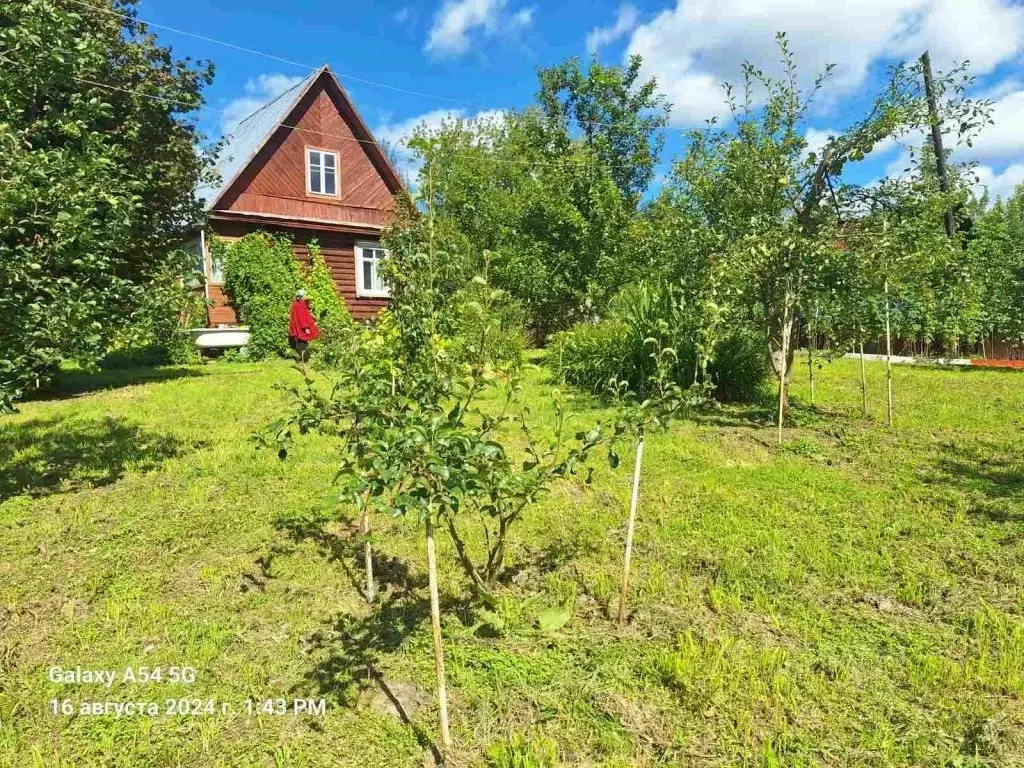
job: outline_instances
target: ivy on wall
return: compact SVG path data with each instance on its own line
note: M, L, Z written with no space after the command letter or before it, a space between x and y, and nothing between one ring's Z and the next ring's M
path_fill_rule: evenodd
M309 265L305 266L295 258L291 240L286 237L257 231L230 243L213 237L209 239L214 257L224 263L224 288L243 323L250 327L250 340L247 346L249 358L262 359L275 355L285 356L289 354L288 339L289 309L297 291L301 288L307 291L311 309L320 326L321 334L314 345L313 352L329 363L336 362L352 321L316 241L308 243Z

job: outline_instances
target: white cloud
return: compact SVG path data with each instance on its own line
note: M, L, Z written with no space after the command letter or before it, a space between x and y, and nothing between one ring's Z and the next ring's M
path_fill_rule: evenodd
M948 68L955 61L969 60L973 70L978 73L990 73L998 64L1016 56L1024 42L1024 8L1010 0L931 0L927 2L917 2L904 19L899 30L889 42L889 51L899 57L916 57L928 49L937 68Z
M977 93L978 98L982 98L995 101L1024 88L1024 82L1016 78L1011 78L997 82Z
M396 23L403 24L410 20L412 13L411 9L407 6L406 6L399 9L392 17Z
M954 149L956 159L973 159L984 161L1003 160L1024 155L1021 128L1024 124L1024 89L1008 91L995 100L991 117L995 124L985 126L974 140L972 147L962 146Z
M528 7L518 10L512 17L512 25L513 29L517 29L524 28L531 25L533 21L534 11L534 7Z
M257 76L247 81L244 86L245 95L237 98L228 103L221 116L221 129L223 134L228 134L243 120L249 115L273 99L296 85L304 79L302 76L289 76L278 73L265 73Z
M610 26L593 28L586 38L586 47L589 54L597 53L600 48L616 41L630 32L636 27L638 20L638 12L634 5L627 3L620 6L615 22Z
M422 163L407 145L408 141L418 129L422 127L431 132L440 129L445 122L461 118L470 120L491 121L501 120L505 114L503 110L484 110L469 116L465 109L437 109L397 122L383 121L372 131L378 142L385 143L392 147L399 162L399 170L406 173L410 181L414 181Z
M805 154L815 153L817 155L823 149L829 138L839 135L839 131L832 129L820 129L811 127L807 131L804 137L807 144Z
M425 52L438 56L457 56L469 51L471 35L477 31L485 38L512 35L533 24L533 7L525 7L513 12L506 10L508 0L446 0L437 13L424 48Z
M978 182L977 189L980 195L983 188L987 189L991 203L999 198L1006 199L1011 195L1018 185L1024 184L1024 164L1015 163L1005 168L1002 172L997 172L990 166L978 166L975 170Z
M1000 63L1016 57L1024 42L1024 7L1007 0L836 0L826 3L816 0L678 0L675 8L666 10L633 31L626 55L639 54L644 58L645 75L658 77L659 85L673 104L673 123L690 126L727 112L721 83L740 79L739 63L747 59L770 74L777 72L778 53L774 39L776 31L787 31L801 75L810 79L831 62L838 64L829 88L839 94L863 85L872 67L880 61L916 56L927 46L937 69L946 68L953 59L971 58L974 72L987 73Z

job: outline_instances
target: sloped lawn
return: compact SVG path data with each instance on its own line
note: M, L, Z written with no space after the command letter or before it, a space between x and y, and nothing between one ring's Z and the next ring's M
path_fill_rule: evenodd
M844 359L819 370L814 409L807 404L806 365L796 371L794 427L777 448L767 408L729 406L649 440L635 555L631 625L620 633L608 616L614 610L631 465L598 466L593 485L566 481L522 525L498 609L486 615L466 600L465 585L443 537L441 574L456 755L451 764L510 766L801 765L1020 765L1024 756L1024 373L897 368L897 430L885 429L883 366L869 365L873 418L861 420L858 365ZM436 718L421 536L410 521L377 520L376 544L383 594L373 610L361 598L358 554L349 523L324 518L333 470L330 440L304 437L285 463L248 438L282 409L275 383L295 376L287 364L251 365L218 363L196 368L65 377L49 398L27 403L16 417L0 417L0 766L420 766L431 761ZM157 702L171 699L211 701L215 710L182 715L79 714L81 703ZM121 682L124 668L194 668L194 682ZM248 714L246 702L270 699L324 703L326 713ZM539 370L531 374L526 393L539 426L551 420L549 385ZM113 685L50 682L51 668L117 671ZM571 622L551 634L537 629L536 613L559 604L574 607ZM75 715L53 714L51 700L68 701ZM592 418L580 398L579 424Z

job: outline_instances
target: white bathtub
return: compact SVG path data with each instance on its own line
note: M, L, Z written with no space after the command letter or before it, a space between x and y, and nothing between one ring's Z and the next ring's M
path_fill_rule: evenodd
M202 349L233 348L246 346L250 338L250 332L248 326L238 326L236 327L199 328L190 329L195 345Z

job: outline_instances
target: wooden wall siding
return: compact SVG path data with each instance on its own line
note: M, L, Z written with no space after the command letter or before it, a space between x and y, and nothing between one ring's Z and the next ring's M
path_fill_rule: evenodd
M337 237L329 239L322 237L317 238L325 261L352 317L357 320L364 321L373 319L387 304L387 300L361 297L357 297L356 292L355 258L354 247L356 237ZM296 256L304 263L308 265L309 261L308 247L297 242L292 246Z
M216 327L220 325L234 325L238 324L237 316L221 286L213 284L208 284L209 296L212 303L208 308L208 327Z
M347 117L348 108L325 87L325 82L322 78L314 84L284 122L284 126L296 126L300 131L281 126L217 204L217 210L266 213L303 219L322 219L365 223L380 226L386 225L395 206L394 190L390 189L362 143L358 142ZM306 194L306 150L308 146L338 153L338 197Z
M326 263L350 313L355 319L365 321L373 319L388 303L386 299L356 297L355 255L354 248L356 241L368 241L374 239L361 235L320 231L311 229L289 229L280 231L293 239L293 251L298 259L305 264L309 264L308 242L315 239L319 244ZM210 222L216 236L228 240L233 240L253 231L273 231L270 227L253 225L240 222L214 221ZM235 313L228 308L233 318Z
M321 199L309 200L293 200L285 201L293 208L286 213L280 211L282 198L259 193L245 192L237 196L230 211L241 211L260 214L283 215L309 220L335 221L379 227L385 227L391 222L392 211L370 208L338 205Z

